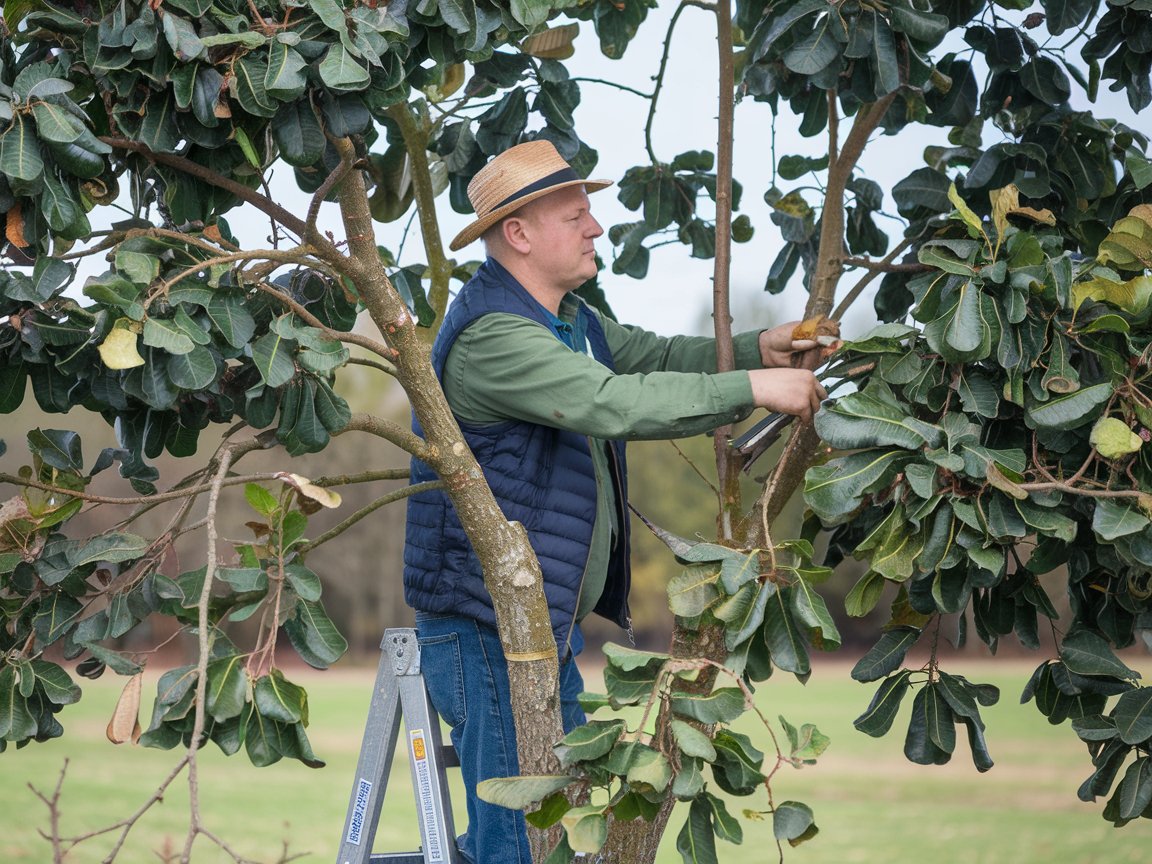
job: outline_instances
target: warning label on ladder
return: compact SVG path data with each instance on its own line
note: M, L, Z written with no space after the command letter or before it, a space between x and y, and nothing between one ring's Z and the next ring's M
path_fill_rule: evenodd
M410 753L417 789L417 794L425 844L424 849L426 863L445 861L445 852L439 835L436 808L432 785L432 779L428 759L425 734L423 729L412 729L410 733Z
M373 785L371 781L360 777L358 784L348 831L346 841L355 845L360 845L366 810Z

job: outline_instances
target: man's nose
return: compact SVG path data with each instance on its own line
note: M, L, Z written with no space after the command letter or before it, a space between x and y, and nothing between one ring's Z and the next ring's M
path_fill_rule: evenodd
M589 224L586 232L588 236L594 239L604 234L604 231L601 225L594 217L589 214L588 219Z

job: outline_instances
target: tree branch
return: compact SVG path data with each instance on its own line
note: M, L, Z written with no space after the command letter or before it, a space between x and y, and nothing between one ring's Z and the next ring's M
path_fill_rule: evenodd
M385 505L424 491L444 488L443 481L430 481L424 483L409 485L379 498L362 508L334 527L315 539L301 545L296 549L300 554L304 554L340 535L370 514Z
M735 367L732 337L732 320L730 304L730 290L734 117L734 68L731 0L719 0L716 6L718 66L717 174L716 187L715 249L713 287L713 320L717 367L718 372L732 371ZM718 516L718 532L721 539L732 540L733 524L740 512L741 504L738 461L729 445L732 428L730 423L714 430L713 441L719 488L721 493L721 507Z
M428 136L415 120L408 102L392 104L387 113L398 125L408 154L415 201L419 218L422 238L430 272L429 302L436 314L436 319L432 327L422 328L421 337L430 342L436 335L448 304L450 279L456 262L446 256L435 207L435 198L427 153Z
M435 455L425 440L398 424L370 414L356 412L351 418L347 426L337 434L344 434L351 431L365 432L389 441L422 461L429 462Z
M891 265L897 257L910 247L912 240L905 238L883 259L870 268L868 273L859 280L840 302L831 316L834 320L840 321L851 306L864 290L880 273L885 272L884 268Z

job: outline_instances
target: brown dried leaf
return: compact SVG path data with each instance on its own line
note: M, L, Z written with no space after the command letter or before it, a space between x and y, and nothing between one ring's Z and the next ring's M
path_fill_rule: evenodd
M139 721L139 711L141 700L143 672L129 678L122 691L106 730L107 739L114 744L122 744L130 741L134 744L138 742L141 734L141 727Z
M278 472L275 477L292 486L298 491L300 495L315 501L325 507L334 508L340 506L342 500L340 494L316 485L306 477L288 472Z
M528 37L521 45L522 52L541 59L551 59L562 60L570 58L574 53L574 47L573 43L579 31L579 25L575 23L570 23L562 26L553 27Z
M5 238L14 246L23 248L28 245L23 232L24 226L24 220L21 209L21 205L18 201L6 212Z

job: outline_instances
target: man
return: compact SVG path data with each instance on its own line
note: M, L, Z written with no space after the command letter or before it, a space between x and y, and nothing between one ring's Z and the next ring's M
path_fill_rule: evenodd
M735 337L736 359L743 370L716 374L714 340L684 337L664 338L605 319L571 293L597 273L593 241L604 232L590 212L588 195L611 184L579 178L548 141L521 144L497 156L476 175L467 189L478 218L453 240L454 251L482 236L488 257L449 308L433 347L432 362L450 405L507 518L523 523L540 561L551 620L559 651L562 712L566 731L585 720L576 698L584 686L572 658L583 648L579 622L593 611L627 628L629 575L625 439L689 437L744 418L757 406L810 419L826 394L810 370L820 360L816 342L792 342L792 324ZM518 774L506 665L478 561L444 492L437 490L409 498L404 580L406 601L415 609L424 675L435 710L450 724L466 787L469 828L460 849L475 864L531 864L522 813L478 801L474 791L479 780ZM429 467L414 460L412 482L433 479Z

